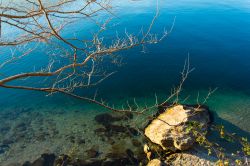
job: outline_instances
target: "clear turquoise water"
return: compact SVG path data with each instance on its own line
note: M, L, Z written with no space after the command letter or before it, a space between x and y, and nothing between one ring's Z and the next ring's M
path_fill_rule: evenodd
M201 98L205 95L209 88L218 88L215 94L213 94L207 104L217 115L218 123L225 123L229 129L235 130L246 134L250 132L250 127L249 123L250 115L250 32L250 3L244 0L236 1L203 1L193 0L185 1L171 2L160 1L160 14L154 26L153 31L161 34L164 27L169 28L176 16L175 26L171 34L163 41L156 45L148 45L146 54L141 52L141 48L137 48L119 53L123 58L124 65L114 70L119 71L98 86L99 95L111 103L119 105L124 101L135 97L142 101L154 101L154 92L160 95L168 95L170 90L179 80L184 61L189 53L191 65L195 70L190 76L184 85L183 97L191 95L186 102L190 104L196 103L196 98L199 90ZM70 112L71 107L82 109L90 109L92 105L87 105L84 102L60 95L46 97L44 93L30 92L21 90L1 89L0 90L0 105L2 109L21 107L31 107L37 110L39 107L68 108ZM112 32L115 30L122 33L126 27L128 32L138 32L142 26L147 27L149 24L155 12L155 3L151 2L136 1L128 3L117 3L114 9L118 16L112 23L119 23L114 27L107 31L107 37L112 36ZM28 71L33 70L33 64L39 63L36 67L44 66L42 62L46 62L47 58L43 53L50 48L41 45L40 48L31 55L17 63L19 65L8 65L0 71L6 75L13 73ZM96 28L88 24L84 26L81 23L73 28L64 32L64 36L71 35L73 30L80 36L87 35ZM1 48L1 62L4 58L4 49Z

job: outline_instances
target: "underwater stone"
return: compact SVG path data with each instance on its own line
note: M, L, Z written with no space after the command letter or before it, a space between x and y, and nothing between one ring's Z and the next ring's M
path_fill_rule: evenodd
M127 131L126 127L117 125L109 125L107 126L106 127L107 131L112 132L118 132L116 133L122 132L126 132Z
M85 144L85 140L83 139L78 139L77 142L79 144Z
M14 141L13 140L9 138L10 139L5 139L1 142L5 145L8 145L14 143Z
M138 136L140 134L137 129L127 126L128 131L130 135L134 136Z
M114 124L112 122L124 120L128 120L129 118L133 118L133 117L132 113L129 113L123 114L120 116L114 116L110 114L106 113L103 114L100 114L96 116L95 117L95 121L104 126L101 128L95 129L95 133L99 136L102 137L102 140L105 140L104 137L111 138L109 137L120 135L118 134L122 134L124 138L124 136L135 136L139 135L139 132L135 129L127 125L125 126ZM119 140L119 138L117 138L115 139Z
M108 138L107 142L111 145L112 145L116 142L111 138Z
M168 108L156 118L146 127L144 132L146 136L151 141L156 144L161 146L165 150L169 150L173 151L180 150L184 150L188 149L192 146L195 141L194 135L187 130L189 126L189 122L199 124L200 128L195 128L200 131L204 131L207 130L208 124L210 121L208 110L203 107L198 107L178 105L172 107Z
M75 143L75 138L76 140L75 136L71 135L67 135L66 138L67 141L68 139L71 143Z
M117 166L130 165L132 164L130 160L128 158L124 157L122 158L109 158L104 161L103 160L102 166Z
M125 117L129 119L133 119L133 113L129 112L125 112Z
M0 148L0 154L1 154L5 153L4 149Z
M73 163L77 166L103 166L102 162L103 164L103 160L95 159L87 159L89 160L86 160L82 161L84 160L78 161L75 163Z
M142 143L136 139L132 139L131 141L133 145L137 147L141 147L142 145Z
M3 133L5 133L9 131L10 129L10 127L8 126L4 126L0 128L0 132Z
M134 154L132 150L128 149L127 148L126 153L127 155L130 160L133 164L138 165L139 161L136 159Z
M54 162L56 158L55 154L42 154L41 157L34 161L31 165L32 166L53 166L54 164Z
M57 165L63 166L67 166L71 161L70 157L67 155L62 154L62 155L59 156L54 162L54 166L59 166Z
M133 114L129 112L124 113L126 114L122 114L119 116L115 116L108 113L106 113L100 114L95 116L95 121L100 124L104 126L108 125L116 121L126 120L131 119L133 118Z
M93 147L90 149L85 151L87 156L87 158L93 158L98 157L99 154L98 150L97 150Z
M18 123L15 127L14 130L18 132L21 132L26 130L27 128L25 123L24 122L20 122L22 123Z
M95 115L95 120L96 122L105 126L111 123L115 120L110 114L106 113L102 114L100 114L96 116Z
M28 161L27 161L21 166L32 166L32 163Z
M8 148L9 150L9 145L3 144L4 145L0 145L0 154L6 153L5 152Z
M46 134L44 132L40 132L36 134L35 139L39 141L45 141L46 139Z
M94 130L96 134L102 135L105 131L106 133L106 128L98 128Z

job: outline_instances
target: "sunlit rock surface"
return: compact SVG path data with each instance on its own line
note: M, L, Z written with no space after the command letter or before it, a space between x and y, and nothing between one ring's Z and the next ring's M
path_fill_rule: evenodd
M149 162L147 165L148 166L164 166L165 164L161 161L158 159L154 159L150 161Z
M168 108L151 122L145 129L145 134L152 142L161 146L165 150L172 150L172 151L189 149L193 144L195 142L195 138L192 133L188 130L191 124L199 124L200 127L197 127L197 130L202 131L206 130L210 120L208 110L203 107L195 106L191 106L178 105Z

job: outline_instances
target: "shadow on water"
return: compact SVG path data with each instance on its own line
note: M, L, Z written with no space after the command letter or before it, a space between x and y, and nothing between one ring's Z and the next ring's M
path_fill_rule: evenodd
M250 138L250 133L246 131L243 130L237 126L226 120L221 118L215 111L211 110L211 114L210 114L212 122L215 125L219 125L224 126L225 132L225 133L234 134L234 137L238 139L238 140L242 138L242 137L247 138L248 141ZM219 132L214 132L212 131L210 135L207 137L213 142L215 142L222 146L226 151L224 152L229 153L234 153L239 150L240 150L241 146L239 142L239 141L230 142L225 139L222 139Z

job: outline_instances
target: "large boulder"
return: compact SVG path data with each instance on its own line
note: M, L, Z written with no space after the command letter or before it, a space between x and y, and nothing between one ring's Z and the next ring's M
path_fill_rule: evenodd
M161 146L165 150L169 150L173 151L180 150L184 150L188 149L192 146L196 139L193 133L190 129L192 127L201 132L206 131L210 121L208 109L204 107L197 106L177 105L175 106L169 107L153 120L145 129L144 133L149 140L154 143Z
M165 166L167 165L158 159L154 159L150 161L149 161L147 165L148 166Z

